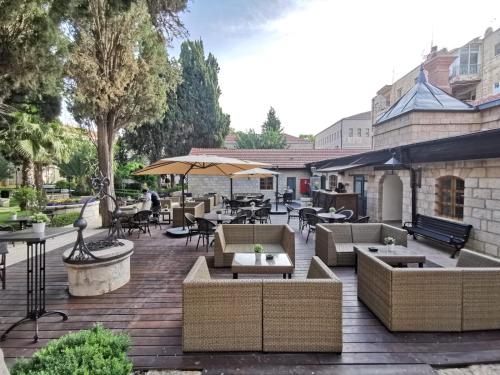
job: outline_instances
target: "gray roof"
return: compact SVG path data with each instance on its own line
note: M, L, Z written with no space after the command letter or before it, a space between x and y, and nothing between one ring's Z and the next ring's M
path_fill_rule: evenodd
M440 89L427 82L422 66L415 86L404 95L386 111L377 118L375 124L379 124L408 112L413 111L473 111L475 107L463 102Z

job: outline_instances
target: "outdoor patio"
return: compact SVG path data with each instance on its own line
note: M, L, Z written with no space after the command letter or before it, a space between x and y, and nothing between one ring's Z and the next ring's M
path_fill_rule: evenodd
M62 248L47 253L47 307L68 312L69 321L63 322L56 318L45 318L40 321L40 341L36 344L32 344L33 324L26 324L12 331L7 340L0 343L9 364L17 357L29 356L38 348L47 344L50 340L72 331L88 328L98 321L110 329L127 331L132 337L132 347L129 354L136 369L204 369L208 373L243 373L247 374L312 372L316 374L331 373L337 369L343 374L432 374L431 366L447 366L500 361L500 331L449 333L390 333L356 297L356 276L352 267L330 268L343 281L343 354L292 353L195 353L183 354L181 346L182 308L182 282L198 256L207 256L209 265L213 264L213 247L207 254L202 246L196 251L196 239L185 247L185 239L174 239L164 236L165 225L162 230L152 228L152 235L129 236L136 246L131 261L131 280L126 286L103 296L88 298L69 297L67 293L67 273L61 258ZM5 329L25 313L26 262L22 262L8 267L7 290L0 290L0 332ZM314 238L306 245L305 236L296 231L296 268L292 278L304 278L311 258L314 254ZM432 262L444 265L454 264L448 253L437 250L420 241L409 240L408 246L425 253ZM211 275L220 278L232 278L231 268L219 269L211 268ZM286 215L272 215L272 223L286 223ZM20 244L13 251L24 253L25 247ZM289 224L296 230L298 226L296 219Z

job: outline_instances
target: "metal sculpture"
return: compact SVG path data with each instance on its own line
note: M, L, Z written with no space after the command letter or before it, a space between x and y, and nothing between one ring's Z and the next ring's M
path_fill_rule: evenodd
M123 214L119 207L116 199L107 192L110 182L109 178L102 175L92 179L92 188L97 194L87 199L82 208L79 216L75 221L73 226L78 228L77 239L72 251L64 261L70 263L93 262L102 260L92 252L116 246L124 246L118 239L123 238L124 234L121 224L121 218ZM87 226L87 222L83 215L88 204L95 199L97 200L110 199L113 201L115 207L112 213L112 220L109 234L105 239L86 243L84 239L83 232Z

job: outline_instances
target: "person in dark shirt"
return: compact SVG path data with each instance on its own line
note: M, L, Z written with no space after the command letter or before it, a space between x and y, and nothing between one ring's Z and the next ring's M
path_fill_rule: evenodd
M151 194L152 210L154 211L155 207L157 209L161 207L160 199L158 193L152 190L150 190L149 193Z

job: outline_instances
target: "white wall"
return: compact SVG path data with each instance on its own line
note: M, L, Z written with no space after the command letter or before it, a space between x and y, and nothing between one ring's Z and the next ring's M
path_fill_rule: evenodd
M383 196L382 201L382 220L402 220L402 209L403 189L403 185L401 179L396 175L391 175L389 174L384 177L382 189Z

